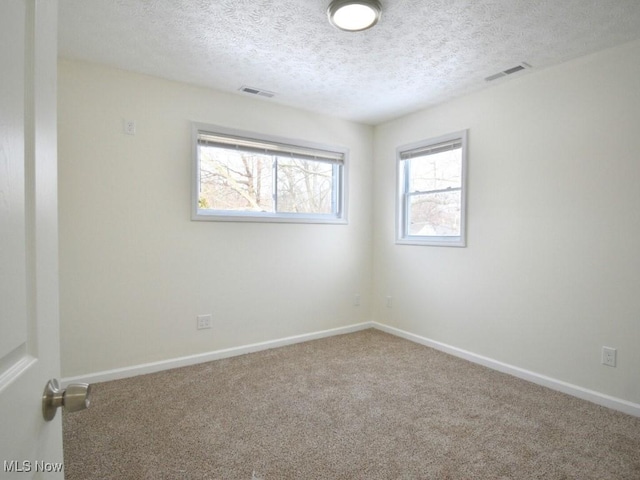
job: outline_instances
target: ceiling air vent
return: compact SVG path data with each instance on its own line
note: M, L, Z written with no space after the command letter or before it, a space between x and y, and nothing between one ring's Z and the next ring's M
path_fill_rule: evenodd
M246 86L242 86L239 90L245 93L261 96L265 97L270 98L274 97L275 93L269 91L263 90L257 88Z
M516 73L525 69L529 69L532 66L527 63L523 62L520 64L515 66L487 77L484 79L487 81L492 81L497 79L503 77Z

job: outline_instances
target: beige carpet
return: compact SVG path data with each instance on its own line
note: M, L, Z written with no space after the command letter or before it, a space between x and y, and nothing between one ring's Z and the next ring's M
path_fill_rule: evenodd
M265 479L640 479L640 420L512 377L375 330L354 333L135 378L95 384L92 407L85 411L63 416L66 480L85 479Z

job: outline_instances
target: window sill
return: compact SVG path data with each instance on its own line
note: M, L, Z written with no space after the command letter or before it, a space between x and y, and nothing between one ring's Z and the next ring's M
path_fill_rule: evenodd
M208 213L200 210L192 214L192 221L199 221L228 222L272 223L285 223L308 224L333 224L344 225L348 224L347 218L339 218L332 215L321 215L279 214L265 213L259 214L234 212L226 213L217 212L213 213Z
M459 237L409 237L407 238L397 238L395 244L400 245L432 246L449 247L466 247L466 241Z

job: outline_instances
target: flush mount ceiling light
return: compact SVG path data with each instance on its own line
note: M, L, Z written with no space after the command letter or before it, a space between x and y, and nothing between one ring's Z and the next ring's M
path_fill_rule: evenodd
M328 7L327 13L330 23L341 30L354 32L368 29L375 25L379 20L381 13L381 5L378 0L333 0Z

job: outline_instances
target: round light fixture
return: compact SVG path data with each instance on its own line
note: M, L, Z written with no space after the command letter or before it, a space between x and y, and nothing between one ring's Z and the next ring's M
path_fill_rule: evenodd
M375 25L379 20L381 13L381 5L378 0L333 0L328 7L327 13L330 23L341 30L354 32L368 29Z

